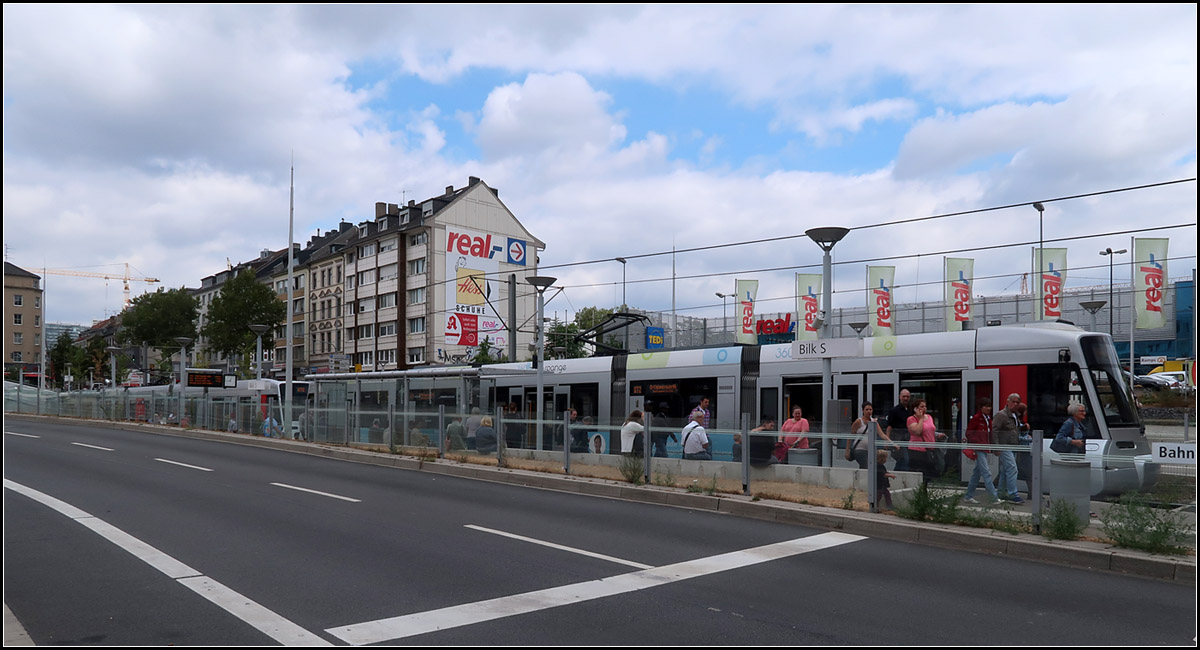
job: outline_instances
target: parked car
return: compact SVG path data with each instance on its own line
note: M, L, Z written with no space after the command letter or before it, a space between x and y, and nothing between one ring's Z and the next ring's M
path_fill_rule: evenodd
M1134 376L1132 379L1132 385L1136 388L1155 390L1169 390L1172 386L1172 380L1152 375L1147 375L1143 376ZM1126 372L1127 380L1130 374Z
M1168 372L1152 373L1150 377L1165 379L1171 382L1170 388L1182 392L1188 392L1190 389L1187 383L1187 374L1181 371L1166 371Z

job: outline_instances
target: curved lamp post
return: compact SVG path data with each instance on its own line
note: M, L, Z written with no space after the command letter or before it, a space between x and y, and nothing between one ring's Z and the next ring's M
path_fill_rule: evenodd
M542 449L544 410L544 363L545 359L544 330L544 293L555 282L557 278L546 276L527 276L526 281L534 287L538 294L536 326L537 363L537 392L536 407L537 411L535 448Z
M818 335L819 340L830 338L831 320L830 315L832 287L831 273L832 267L831 250L850 230L842 227L824 227L807 230L805 234L823 250L823 298L822 311L826 313ZM822 359L822 433L824 437L822 445L822 465L829 468L832 464L832 445L833 439L826 436L830 428L830 414L828 410L828 403L832 396L832 359L828 357Z

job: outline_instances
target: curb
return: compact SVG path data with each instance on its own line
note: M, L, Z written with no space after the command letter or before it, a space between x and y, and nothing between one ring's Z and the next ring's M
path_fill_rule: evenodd
M753 519L840 531L876 538L1021 559L1069 567L1120 573L1194 586L1196 582L1196 557L1164 556L1087 541L1053 542L1036 535L910 521L887 515L732 495L712 496L687 492L682 489L648 485L636 486L624 482L463 463L442 459L430 460L315 443L194 429L186 430L137 423L65 419L89 426L210 440L277 449L333 459L480 480L651 504L688 508ZM33 420L62 418L10 413L8 417Z

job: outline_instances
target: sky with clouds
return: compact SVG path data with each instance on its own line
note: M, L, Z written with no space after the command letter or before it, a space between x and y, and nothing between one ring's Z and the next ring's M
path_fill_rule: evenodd
M1195 265L1196 182L1057 201L1053 199L1196 177L1196 5L615 5L120 6L4 5L4 246L6 260L37 273L42 266L121 275L124 263L170 287L197 286L201 278L288 242L289 168L295 164L295 239L374 216L374 203L426 199L478 175L546 246L542 265L608 260L545 271L568 288L547 307L551 311L621 303L621 256L629 259L624 288L633 307L671 310L672 257L650 254L747 241L758 242L676 255L675 301L681 315L721 316L718 292L733 292L735 278L759 279L762 312L791 310L793 271L817 271L821 251L800 233L830 224L855 228L835 250L835 307L863 304L864 260L895 256L898 301L940 299L941 251L1014 243L975 254L978 294L1016 293L1038 235L1038 213L1029 205L883 227L864 226L1043 200L1045 239L1070 238L1068 287L1107 284L1107 261L1097 250L1128 247L1130 230L1187 225L1144 235L1170 237L1171 277L1189 276ZM121 308L121 282L47 275L47 321L88 324Z

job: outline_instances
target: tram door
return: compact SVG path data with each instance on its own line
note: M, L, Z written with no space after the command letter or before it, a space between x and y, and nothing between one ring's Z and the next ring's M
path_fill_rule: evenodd
M867 401L872 402L874 415L886 429L886 415L898 402L899 373L873 373L866 376L866 391Z
M832 432L849 432L852 422L861 415L861 397L863 390L865 375L861 374L841 374L834 376L834 386L833 399L850 401L850 420L843 422L835 421L830 423L826 430ZM837 439L833 454L833 466L850 466L857 467L856 462L845 460L845 446L851 443L848 438Z
M980 401L984 398L991 400L993 417L995 412L1005 407L1005 403L999 394L999 369L986 369L984 370L964 370L962 374L962 393L958 403L960 408L957 418L956 429L960 435L965 436L966 427L971 418L980 408ZM964 480L969 479L974 470L974 462L959 453L960 477ZM998 476L998 454L987 454L992 476ZM1018 466L1029 463L1029 454L1017 454Z

